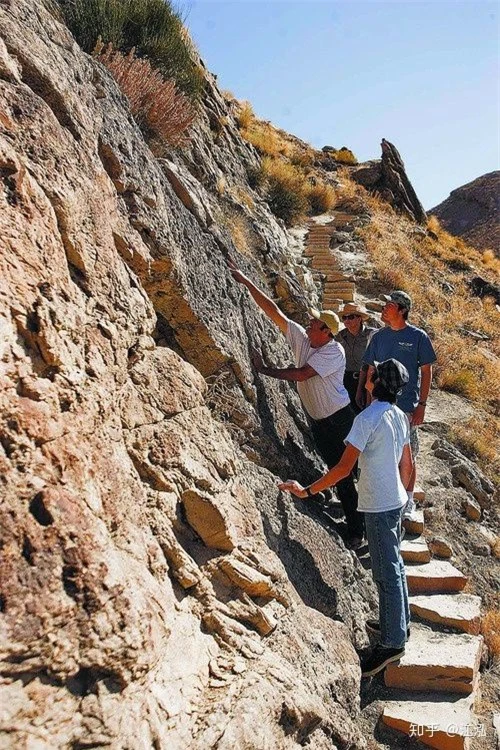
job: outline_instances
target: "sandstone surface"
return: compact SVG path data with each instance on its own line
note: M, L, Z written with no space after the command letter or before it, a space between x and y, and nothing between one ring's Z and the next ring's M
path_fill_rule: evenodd
M321 467L311 449L305 417L292 387L253 376L249 355L252 345L287 363L288 346L228 274L225 259L237 256L226 212L242 214L253 231L252 258L237 260L272 295L278 288L291 315L308 307L286 250L288 235L247 184L246 167L255 164L255 151L241 140L232 114L208 72L205 98L188 152L154 154L130 114L128 104L104 67L82 52L61 22L41 2L0 3L0 96L3 110L0 119L0 223L4 246L0 261L1 391L0 447L2 555L0 726L3 746L21 748L89 747L158 748L301 747L309 738L315 748L366 746L355 720L359 713L359 661L353 646L366 643L363 622L374 603L374 589L365 571L336 534L313 519L307 509L277 491L278 474L313 478ZM228 123L216 137L210 123L220 115ZM224 204L216 200L216 183L225 178Z

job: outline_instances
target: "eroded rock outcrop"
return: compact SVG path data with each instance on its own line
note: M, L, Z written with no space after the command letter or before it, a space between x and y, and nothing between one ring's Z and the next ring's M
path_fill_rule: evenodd
M403 161L396 147L384 138L381 143L382 153L382 160L373 160L363 164L352 170L352 176L354 180L371 191L379 194L381 198L389 203L398 210L420 224L425 224L427 220L425 211L406 173Z
M68 32L42 5L22 0L0 6L3 41L0 47L0 172L2 179L0 222L4 244L0 273L1 377L0 471L2 544L0 634L1 649L0 726L5 747L50 749L101 746L128 748L297 747L314 733L314 748L365 746L355 722L359 707L359 665L353 645L363 643L362 617L373 603L373 589L357 560L299 504L278 494L274 471L306 476L318 467L303 438L304 419L295 391L283 384L255 382L249 360L249 345L268 347L284 360L289 356L278 335L247 300L226 271L225 258L236 250L211 187L222 172L238 206L237 187L246 186L242 160L251 165L256 156L229 124L216 137L209 124L225 103L211 80L191 154L154 156L131 117L125 100L104 68L82 53ZM286 233L257 198L251 220L256 244L252 273L259 258L293 289L299 312L301 300L288 264ZM215 420L208 406L206 377L225 372L235 412L228 427Z

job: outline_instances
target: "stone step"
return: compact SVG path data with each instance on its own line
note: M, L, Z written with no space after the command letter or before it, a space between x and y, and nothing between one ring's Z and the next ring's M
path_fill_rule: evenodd
M413 628L410 638L407 643L404 656L397 662L390 663L385 669L385 684L390 687L408 690L415 690L458 693L468 695L476 689L479 678L479 670L483 641L482 637L465 634L448 634Z
M336 291L336 294L339 299L344 302L354 302L354 292L346 291L345 292L341 292L337 293Z
M433 559L430 563L419 565L406 565L405 567L408 589L411 594L435 594L456 593L461 591L467 582L467 577L451 564L447 561Z
M414 491L414 499L418 501L422 501L425 500L425 491L419 486L415 486Z
M401 555L404 561L404 562L415 563L428 563L431 558L431 554L424 536L419 536L418 538L412 539L405 538L401 543Z
M481 597L467 594L441 595L436 594L427 596L423 595L409 596L410 612L423 620L459 630L472 635L479 635L481 618L480 608L481 604Z
M403 519L403 526L409 533L418 535L422 533L424 529L424 521L423 510L414 510L412 519Z
M327 279L324 285L325 292L326 290L336 292L340 290L345 291L355 291L355 285L350 283L344 282L336 284L329 283Z
M428 746L440 750L467 750L469 746L469 728L473 725L472 709L474 696L470 695L457 700L455 696L450 696L447 701L444 695L442 700L431 700L433 696L429 696L429 700L389 702L385 707L381 719L384 724L403 733Z

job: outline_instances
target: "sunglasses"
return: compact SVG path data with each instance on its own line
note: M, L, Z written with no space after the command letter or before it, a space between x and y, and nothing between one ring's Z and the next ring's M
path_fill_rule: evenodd
M348 320L353 320L359 318L360 316L356 314L349 314L347 315L343 315L342 318L343 321Z

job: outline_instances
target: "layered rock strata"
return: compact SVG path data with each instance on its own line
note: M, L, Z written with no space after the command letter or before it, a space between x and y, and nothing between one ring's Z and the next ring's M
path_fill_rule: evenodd
M104 746L128 748L299 747L311 736L315 748L365 746L355 722L359 709L359 666L353 644L363 645L362 620L373 603L373 589L357 560L344 549L339 537L311 518L306 508L277 493L275 472L306 478L318 470L297 396L288 385L254 381L249 358L252 344L286 362L288 348L228 274L225 259L236 251L224 218L229 202L216 199L212 184L223 176L233 204L254 229L250 270L266 286L263 268L279 272L290 305L299 313L307 304L286 254L287 234L255 195L252 212L238 197L238 189L251 196L242 163L252 166L256 153L241 140L208 73L206 100L189 154L153 154L130 115L127 103L105 69L81 51L67 31L43 5L23 1L0 4L0 98L1 231L0 322L2 331L0 452L2 553L0 614L1 666L0 727L3 747L76 748ZM223 373L226 425L215 419L207 406ZM229 119L221 137L209 126L219 112Z

